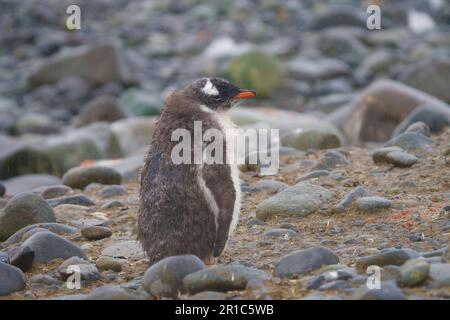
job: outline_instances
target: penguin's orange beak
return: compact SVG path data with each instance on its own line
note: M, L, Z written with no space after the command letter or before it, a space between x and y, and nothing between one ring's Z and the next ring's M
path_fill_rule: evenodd
M249 90L241 89L238 94L237 94L232 98L235 99L245 99L252 98L256 96L256 92L254 91Z

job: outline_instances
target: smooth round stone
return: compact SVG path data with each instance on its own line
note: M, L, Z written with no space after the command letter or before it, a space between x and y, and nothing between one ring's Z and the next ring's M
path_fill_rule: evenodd
M403 151L403 149L399 147L394 146L392 147L387 147L381 148L374 150L372 154L372 158L375 163L382 163L386 162L386 158L387 154L388 154L395 151Z
M267 191L273 193L275 193L285 189L290 186L285 183L279 181L273 180L259 180L255 185L255 189L259 191Z
M205 291L210 291L225 292L237 290L243 290L251 279L260 278L264 279L268 277L266 273L259 270L238 265L230 265L226 266L218 266L198 271L187 275L183 280L183 285L188 292L192 294Z
M103 209L123 208L126 208L126 206L122 201L114 200L113 200L108 202L103 205L102 206Z
M284 238L288 239L294 237L298 235L298 233L291 229L277 228L276 228L269 231L265 234L266 237L277 238Z
M402 285L410 287L419 285L425 281L428 277L429 272L430 268L430 264L426 260L422 259L412 259L405 262L400 268L400 273L401 275L400 282Z
M65 225L57 223L40 223L36 224L30 225L21 229L14 234L6 240L4 244L8 246L9 245L24 241L34 234L34 229L38 229L38 232L43 231L43 229L47 230L60 235L68 234L72 234L77 233L78 229Z
M430 129L427 124L421 121L417 121L419 122L416 122L407 127L408 128L404 131L407 132L414 132L422 134L428 137L430 136Z
M89 226L85 227L82 227L80 231L81 231L82 236L89 240L99 240L110 237L112 233L111 229L105 227L99 226Z
M142 284L143 288L149 293L154 296L174 298L177 298L180 294L185 292L183 285L183 279L188 275L205 268L204 263L197 257L193 255L183 255L179 256L174 256L166 258L153 265L145 272Z
M188 300L224 300L226 299L226 295L224 293L211 291L205 291L187 297Z
M362 197L356 200L356 204L359 209L363 211L372 212L384 209L390 208L392 205L392 201L385 198L376 196L371 196L373 197Z
M23 246L16 248L12 249L9 253L10 257L10 264L15 266L22 270L24 272L26 272L30 270L32 266L34 260L35 254L33 250L27 246Z
M96 265L99 270L111 270L115 272L120 272L122 269L122 263L117 259L111 257L105 256L100 256L96 261Z
M106 256L135 260L139 260L144 258L144 253L141 245L139 242L132 240L126 240L120 241L115 242L108 246L102 251L101 255Z
M48 222L56 222L56 219L53 210L47 202L40 196L30 193L21 193L12 198L4 209L0 213L0 241L4 241L9 237L22 228L32 224Z
M91 199L83 195L79 194L80 195L75 195L65 196L57 198L49 199L48 202L52 207L56 207L56 206L64 204L68 204L84 206L90 206L95 205L95 202Z
M304 181L316 178L330 175L330 171L326 170L315 170L301 176L297 181L298 182Z
M393 138L387 142L384 146L388 147L395 146L400 147L405 150L410 150L425 149L432 143L431 139L419 133L413 132L405 132Z
M342 153L335 150L330 150L326 152L325 152L322 157L318 160L317 164L314 166L313 170L332 170L336 168L336 167L340 167L345 166L349 164L349 162Z
M449 287L450 285L450 263L444 263L442 264L431 264L430 267L429 278L430 276L431 284L429 284L433 287Z
M3 263L9 263L9 258L8 253L0 251L0 262Z
M322 267L325 265L337 264L340 260L333 251L325 247L313 247L306 249L297 251L282 258L275 268L274 275L281 278L305 274Z
M95 281L99 279L100 275L97 269L94 265L87 261L78 257L71 257L63 262L58 268L58 272L63 280L67 280L73 273L74 271L69 269L71 266L75 266L79 268L81 280L88 281Z
M20 269L8 264L0 262L0 296L5 296L17 291L23 290L25 287L25 278L23 273Z
M85 298L87 300L138 300L138 297L129 293L126 289L124 289L119 286L111 286L107 285L93 289Z
M70 242L59 236L51 232L40 232L35 234L25 241L21 246L28 246L34 251L35 255L35 261L41 263L46 263L58 258L67 259L74 256L84 258L85 256L84 252L78 247L74 245Z
M364 196L368 193L367 192L363 187L359 186L352 190L337 204L336 209L340 212L345 212L356 199L360 197Z
M126 193L126 188L120 185L111 185L103 188L98 192L98 195L103 198L107 198L125 195Z
M365 274L368 267L374 265L381 267L391 265L395 265L399 266L403 264L408 260L418 258L419 254L413 250L409 249L392 249L394 250L385 251L378 254L373 255L360 258L356 260L355 265L357 272Z
M97 183L109 185L120 185L122 180L121 174L114 169L107 167L94 166L90 167L76 167L71 169L65 173L62 179L64 184L74 189L83 189L91 183Z
M392 164L397 167L401 167L404 168L409 167L415 164L418 160L419 159L415 156L401 151L395 151L388 153L386 156L386 160L387 162Z
M54 185L52 186L48 186L40 187L36 189L33 189L33 192L38 194L45 199L51 199L60 197L64 196L72 191L72 188L69 187L64 185Z
M34 275L30 280L30 284L33 286L38 285L42 286L59 287L63 284L62 283L60 280L56 279L49 275L43 274L37 274L39 275Z

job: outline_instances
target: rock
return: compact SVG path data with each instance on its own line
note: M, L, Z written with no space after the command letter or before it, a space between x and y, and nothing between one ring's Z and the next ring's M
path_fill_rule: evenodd
M67 259L76 256L82 258L86 257L82 250L68 241L61 237L51 232L40 232L33 235L24 242L21 246L28 246L34 251L35 255L35 261L39 263L46 263L58 258Z
M21 270L11 265L4 263L0 262L0 296L5 296L17 291L23 290L25 287L25 279L24 275Z
M375 212L384 209L390 208L392 205L392 201L385 198L374 196L370 196L372 197L362 197L356 200L356 206L361 210L365 212Z
M418 63L414 63L409 67L404 69L404 70L399 76L400 81L428 93L429 94L445 101L450 102L450 94L448 91L448 86L445 85L450 82L450 60L447 56L432 55L427 57Z
M84 189L88 184L93 183L98 183L102 184L113 185L120 184L122 179L121 175L115 170L111 168L106 167L94 166L89 167L76 167L71 169L63 175L63 184L67 185L72 188L77 189Z
M317 40L317 47L326 57L338 59L345 62L351 66L358 66L368 54L368 50L364 44L354 35L341 29L337 29L335 30L327 30L326 32L322 32Z
M327 150L329 151L325 152L314 167L313 170L331 170L337 168L335 167L345 166L349 164L349 162L345 157L344 155L337 151L333 150Z
M87 226L89 227L84 227L80 230L83 237L84 237L88 240L99 240L110 237L112 233L111 229L105 227L97 226Z
M102 251L101 255L113 257L118 258L122 258L134 260L138 260L143 258L144 256L140 243L136 241L132 240L127 240L123 241L120 241L112 244L107 247Z
M372 289L364 288L361 292L357 294L356 299L361 300L406 300L406 298L400 289L396 285L394 282L389 281L385 282L381 282L380 289Z
M265 272L259 270L238 265L228 265L226 266L218 266L201 270L187 275L183 280L184 288L191 294L206 291L213 291L224 292L236 290L243 290L251 279L260 278L266 278L268 277Z
M164 103L159 95L154 95L150 94L146 91L139 89L131 88L124 91L120 97L120 102L126 112L131 116L155 116L160 114L161 110L164 105Z
M9 265L9 257L7 253L3 252L0 251L0 262L3 263L8 263Z
M405 286L410 287L419 285L425 281L428 277L429 272L430 268L430 264L426 260L422 259L412 259L405 262L400 268L400 275L401 273L400 283Z
M429 136L429 132L438 133L446 127L450 125L450 108L446 112L442 110L437 110L425 104L419 106L410 113L402 122L398 124L393 133L393 137L401 133L406 132L416 132L424 134L425 136ZM412 129L411 127L418 122L422 123L421 128Z
M35 256L35 255L34 251L30 248L26 246L20 246L22 247L15 248L10 251L10 264L20 269L24 272L26 272L30 270L32 266Z
M53 84L66 77L71 76L79 77L93 86L117 81L127 85L136 83L136 78L125 59L119 47L113 44L106 43L90 47L84 46L76 48L71 48L60 52L44 61L33 69L28 77L28 81L31 86L39 86L45 84Z
M359 186L350 191L337 205L336 208L339 212L345 212L352 203L358 198L366 195L368 193L367 192L363 187Z
M83 281L87 281L89 282L98 280L101 277L96 267L87 261L80 258L76 256L74 256L64 261L59 267L58 272L64 281L68 279L74 272L73 266L79 268L80 273L80 279Z
M4 243L4 244L8 246L22 241L26 234L35 229L45 229L57 234L61 235L68 234L73 234L78 231L77 229L72 227L57 223L38 223L40 224L35 224L27 226L21 229L8 238Z
M112 201L107 202L103 205L102 206L103 209L122 208L126 208L127 206L121 201L116 200L112 200Z
M418 161L418 158L415 156L402 151L391 151L393 152L389 152L386 156L386 162L387 162L394 165L394 166L403 168L410 167Z
M333 251L325 247L314 247L296 251L282 258L276 266L275 269L274 275L281 278L303 275L320 268L325 265L337 264L340 260Z
M362 91L360 95L344 108L341 108L329 115L326 119L343 130L351 145L362 145L367 142L386 142L391 136L398 124L402 122L414 109L421 105L425 104L434 110L441 112L448 112L448 107L446 103L431 96L395 81L387 80L378 80Z
M372 154L372 158L375 163L387 163L387 159L386 157L388 153L396 151L403 151L403 149L399 147L394 146L392 147L387 147L381 148L374 150Z
M432 142L431 139L419 133L409 132L405 132L397 136L386 142L384 146L387 147L397 146L403 149L408 150L426 149Z
M44 174L28 174L11 178L4 181L6 187L9 195L14 195L25 192L30 192L36 188L40 187L45 186L57 185L61 183L61 179L55 176Z
M231 82L235 83L237 86L245 88L251 88L257 92L259 97L268 97L280 86L282 79L282 72L280 68L279 63L275 58L258 51L252 51L243 54L233 59L230 63L226 72ZM260 80L264 77L264 81Z
M327 149L340 147L342 143L337 135L333 132L320 129L298 129L294 131L289 133L288 133L281 138L282 144L285 146L294 148L299 150L318 149Z
M40 196L45 199L51 199L61 197L72 191L72 188L69 187L64 185L56 184L58 185L44 186L33 189L32 191Z
M73 195L56 198L50 199L49 198L48 203L53 207L55 207L64 204L69 204L83 206L91 206L95 204L91 199L83 195L79 194L80 195Z
M45 222L56 222L55 217L52 209L46 201L37 195L29 193L21 193L12 198L4 209L0 213L0 240L5 240L19 230L27 225Z
M125 195L126 193L126 188L120 185L111 185L103 188L98 192L98 195L103 198L107 198Z
M120 272L122 269L122 263L117 259L111 258L113 257L104 256L100 256L96 261L96 266L99 270L103 271L104 270L111 270L115 272Z
M264 180L259 180L255 185L255 189L259 191L266 191L270 193L276 193L285 189L290 186L288 184L278 181L274 180L270 180L262 179Z
M110 126L117 137L121 148L124 152L125 155L130 155L138 151L143 150L143 146L149 145L152 139L158 117L149 117L131 117L115 122ZM138 158L141 166L143 162L143 156L139 158L140 156L129 158L128 161L136 160ZM123 173L119 168L115 168L120 172Z
M6 193L6 189L5 185L1 182L0 183L0 197L3 197Z
M205 268L204 264L198 257L191 255L183 255L179 256L175 256L166 258L153 265L145 272L142 284L143 288L149 293L154 296L174 298L177 298L180 294L185 292L183 285L183 279L188 275Z
M17 103L13 100L0 97L0 113L2 116L0 119L0 133L8 133L12 131L15 124L20 115L20 110L17 105Z
M430 282L432 287L446 287L450 286L450 263L438 264L440 263L436 264L431 264L430 267L429 274Z
M331 194L327 189L305 182L301 182L288 188L265 200L258 205L256 209L256 216L258 219L265 220L275 216L283 217L290 216L306 216L317 211L322 207L326 207L331 198Z
M408 249L395 249L373 255L360 258L356 260L355 266L358 273L366 273L367 268L372 265L382 267L390 265L395 265L399 266L405 263L407 260L412 259L419 257L418 253L412 250Z
M366 25L366 17L362 12L351 5L339 4L331 4L324 9L320 12L312 15L312 19L310 23L310 28L313 30L321 30L343 26L361 27Z
M31 112L27 112L20 116L15 125L14 131L18 134L23 135L28 133L45 134L54 133L58 131L51 119L48 115Z
M334 78L341 76L346 76L351 74L351 70L349 66L345 63L340 60L336 59L327 59L309 60L301 58L298 58L291 61L287 64L287 71L290 76L296 79L302 80L313 81L323 80L327 79Z
M62 176L66 171L73 167L78 165L85 160L93 160L105 158L112 159L119 157L123 154L115 135L107 123L95 123L88 126L76 129L66 131L61 134L42 137L40 136L35 136L23 142L6 142L7 146L0 148L0 179L4 179L25 174L34 173L47 173L58 176Z
M291 229L277 228L271 230L266 233L265 234L266 237L277 238L282 238L287 240L298 235L298 233Z
M30 282L30 283L32 287L39 286L49 287L57 289L60 288L62 284L60 280L56 279L51 276L44 274L38 274L31 277Z
M430 129L427 124L421 121L417 121L419 122L415 122L407 127L405 131L406 132L412 132L419 133L425 136L430 137ZM394 134L395 136L395 131Z
M330 175L330 171L326 170L314 170L301 176L297 181L298 182L305 181L316 178Z
M109 286L104 286L93 289L85 298L87 300L136 300L140 298L131 294L126 290L118 286L111 286L107 285Z
M400 267L395 265L388 265L384 267L383 268L381 272L381 277L382 281L394 281L398 282L400 281L402 276Z
M191 296L188 296L187 299L190 300L226 300L226 295L223 293L211 291L203 291L205 292L200 292Z
M75 126L80 127L96 122L114 122L118 120L126 117L126 115L114 97L107 95L101 95L88 102L87 104L83 106L75 121Z

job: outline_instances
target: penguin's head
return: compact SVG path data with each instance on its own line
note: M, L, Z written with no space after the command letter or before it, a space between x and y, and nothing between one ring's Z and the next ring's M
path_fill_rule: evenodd
M240 100L255 97L257 92L251 90L241 89L226 80L219 78L202 78L195 81L186 87L185 90L196 102L214 111L228 110L230 108Z

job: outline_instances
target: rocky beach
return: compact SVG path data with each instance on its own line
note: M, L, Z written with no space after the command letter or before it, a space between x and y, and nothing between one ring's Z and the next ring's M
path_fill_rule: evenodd
M204 1L121 1L3 0L0 15L0 212L0 300L96 300L215 299L386 300L411 300L450 299L450 5L445 1L274 1L270 0ZM204 76L221 77L258 93L257 98L229 110L230 117L239 128L280 129L279 171L271 176L262 175L258 164L240 165L242 208L236 231L215 265L207 266L194 255L168 257L150 267L137 238L140 171L166 97L175 89ZM76 3L81 9L81 29L70 31L65 27L66 7ZM381 30L367 29L368 5L381 7ZM71 287L74 273L80 276L80 287Z

